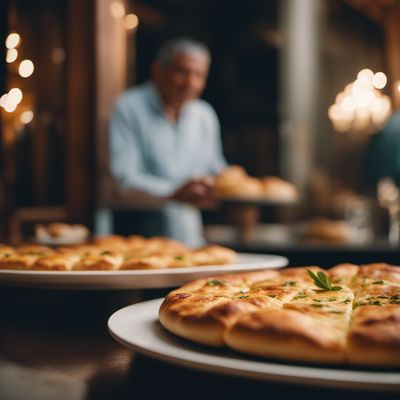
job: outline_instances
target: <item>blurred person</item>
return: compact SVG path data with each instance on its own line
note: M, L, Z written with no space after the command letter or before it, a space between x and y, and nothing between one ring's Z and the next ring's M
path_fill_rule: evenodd
M374 193L376 192L378 182L383 178L392 178L398 187L400 187L400 111L394 111L383 128L373 136L368 144L362 164L362 182L364 190Z
M211 59L209 50L201 43L185 38L179 38L166 43L161 47L152 66L150 81L127 90L117 101L111 117L110 128L111 169L116 187L116 193L118 204L131 210L121 209L113 212L115 234L141 234L145 236L161 235L174 238L190 245L199 245L203 243L201 212L197 208L211 206L214 202L211 192L213 181L212 176L226 167L226 162L222 153L219 121L212 106L199 98L206 84Z

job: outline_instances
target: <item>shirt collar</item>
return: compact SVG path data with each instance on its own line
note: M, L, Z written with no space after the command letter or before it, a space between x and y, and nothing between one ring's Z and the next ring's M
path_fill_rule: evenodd
M148 84L149 89L148 94L149 94L148 99L150 104L153 108L161 113L163 113L164 105L161 95L159 91L154 83L150 81ZM192 100L194 101L187 102L183 107L181 111L181 117L187 115L193 107L193 105L196 100Z

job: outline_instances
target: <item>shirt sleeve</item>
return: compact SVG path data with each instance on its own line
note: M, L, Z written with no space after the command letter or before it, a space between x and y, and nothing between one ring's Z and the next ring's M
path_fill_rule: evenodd
M124 108L124 104L118 103L115 108L111 117L110 124L110 150L111 172L116 183L119 188L119 193L133 194L131 200L133 205L143 199L147 201L152 197L164 198L172 194L175 189L174 184L170 181L147 172L143 157L143 148L139 132L139 127L134 114L128 109Z

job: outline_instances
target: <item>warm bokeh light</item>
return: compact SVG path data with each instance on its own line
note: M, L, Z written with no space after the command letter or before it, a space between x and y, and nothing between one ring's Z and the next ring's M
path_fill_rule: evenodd
M136 14L129 14L125 16L124 21L124 25L126 29L131 30L135 29L138 26L139 20Z
M377 72L374 76L372 82L374 87L378 89L382 89L386 86L387 80L387 79L386 75L382 72Z
M6 62L8 63L12 63L13 62L17 59L18 55L18 51L14 48L7 50L6 58Z
M397 83L396 81L396 86L395 86L398 93L400 93L400 81L398 81Z
M55 64L62 64L65 60L65 50L61 47L57 47L52 50L51 55L52 62Z
M27 59L24 59L20 64L19 69L19 73L21 77L28 77L33 74L34 69L34 65L32 61Z
M8 97L3 108L4 108L4 110L10 113L14 111L15 111L16 107L17 107L17 103L10 101L9 95Z
M6 47L9 49L11 49L17 47L20 42L21 38L19 34L17 33L10 33L7 37L5 43Z
M328 115L332 123L335 130L339 132L364 133L373 133L382 128L390 115L392 106L390 98L382 93L377 89L381 89L386 85L387 79L385 74L381 72L374 74L370 69L363 69L358 73L355 81L346 85L343 91L338 94L335 99L335 103L328 108Z
M20 122L23 124L28 124L33 120L34 114L31 110L28 110L21 113L20 118Z
M125 13L125 9L124 5L121 2L115 1L110 4L110 11L111 15L115 18L120 18L124 17Z
M3 94L0 98L0 107L4 107L7 101L8 96L7 92L6 94Z
M362 69L357 75L357 79L361 81L363 81L369 83L371 82L374 76L374 74L372 70L368 69Z
M9 91L8 96L10 100L10 101L14 102L17 104L19 104L21 102L23 95L22 91L18 88L13 88Z

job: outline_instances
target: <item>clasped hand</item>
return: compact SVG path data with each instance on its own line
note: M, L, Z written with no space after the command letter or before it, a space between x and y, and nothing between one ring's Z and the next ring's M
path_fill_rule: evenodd
M213 195L212 190L214 183L214 178L208 176L206 177L196 178L189 181L175 191L175 193L171 196L171 200L173 200L188 203L200 208L211 208L217 206L217 201Z

